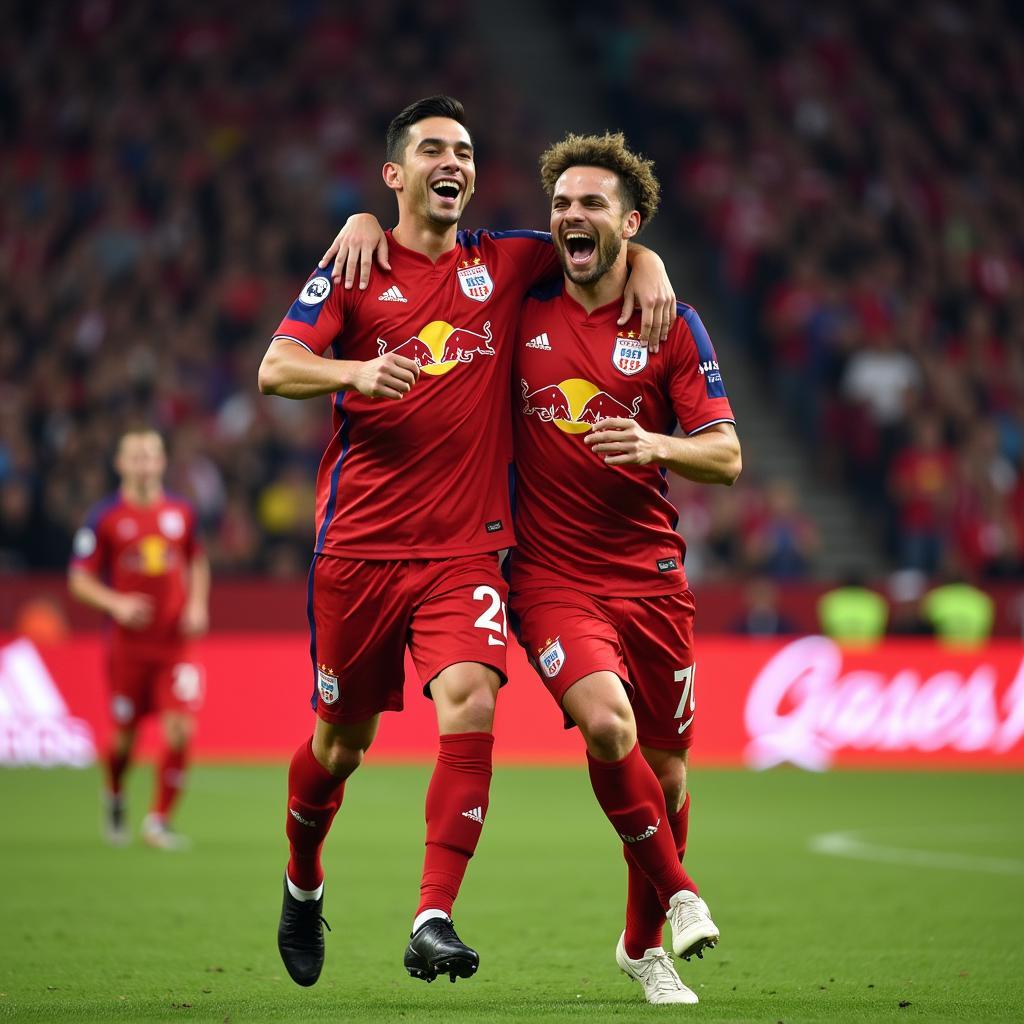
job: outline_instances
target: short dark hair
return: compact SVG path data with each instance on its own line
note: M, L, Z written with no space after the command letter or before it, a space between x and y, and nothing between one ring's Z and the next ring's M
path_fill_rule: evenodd
M446 95L439 94L418 100L406 107L390 122L386 134L385 158L387 162L401 162L408 140L409 128L420 121L432 117L442 117L454 120L465 126L465 113L463 105L458 100Z
M572 166L591 166L614 172L618 178L620 198L626 210L636 209L640 214L642 227L653 218L659 204L660 187L654 172L653 162L629 150L623 133L604 132L604 134L583 136L571 134L547 149L540 157L542 186L550 197L561 174Z

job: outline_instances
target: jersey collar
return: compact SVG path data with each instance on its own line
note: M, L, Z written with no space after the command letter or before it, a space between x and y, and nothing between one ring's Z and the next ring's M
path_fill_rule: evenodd
M458 243L449 251L441 255L435 264L429 257L422 253L404 246L395 239L390 228L385 232L388 242L389 250L397 252L401 257L415 263L419 264L426 269L435 273L442 273L448 271L464 251L463 247Z
M595 309L588 314L585 308L575 299L571 296L565 286L563 281L562 296L568 318L583 326L604 326L610 322L615 323L618 319L622 306L622 296L620 295L610 302Z

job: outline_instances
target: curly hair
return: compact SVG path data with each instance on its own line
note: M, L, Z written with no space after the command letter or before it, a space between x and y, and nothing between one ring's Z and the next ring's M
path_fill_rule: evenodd
M570 134L547 149L540 157L541 182L546 194L552 196L559 177L569 168L576 166L598 167L613 172L618 178L620 197L626 210L638 210L643 227L653 218L659 205L660 185L655 175L653 162L629 150L622 132L607 132L603 135L583 135Z

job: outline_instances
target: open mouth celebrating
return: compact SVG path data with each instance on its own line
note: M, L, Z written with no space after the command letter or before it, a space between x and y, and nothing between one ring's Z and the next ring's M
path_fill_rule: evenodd
M596 240L586 232L574 229L563 233L563 242L570 261L575 265L584 265L590 260L596 249Z
M457 201L462 192L462 187L458 181L452 178L442 178L433 182L430 186L433 192L441 198L453 202Z

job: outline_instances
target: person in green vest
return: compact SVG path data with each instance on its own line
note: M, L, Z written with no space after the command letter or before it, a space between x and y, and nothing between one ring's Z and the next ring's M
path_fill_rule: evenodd
M974 647L983 645L991 636L994 620L995 607L992 598L985 592L962 579L955 577L929 591L924 598L922 608L924 616L932 625L936 636L941 643L951 646Z
M817 607L820 628L823 634L841 644L849 646L869 646L881 640L885 633L888 617L888 603L882 595L866 586L862 575L858 570L846 572L842 584L820 596Z

